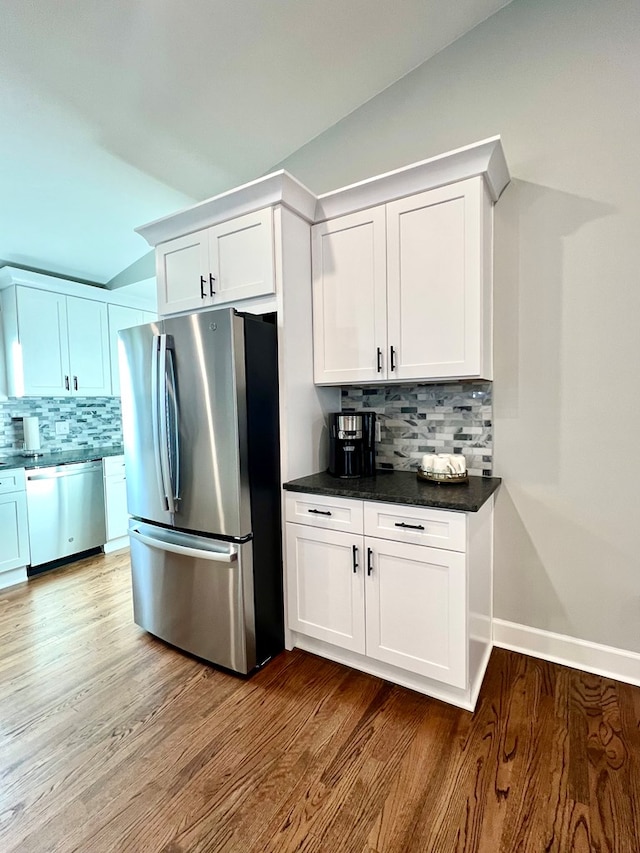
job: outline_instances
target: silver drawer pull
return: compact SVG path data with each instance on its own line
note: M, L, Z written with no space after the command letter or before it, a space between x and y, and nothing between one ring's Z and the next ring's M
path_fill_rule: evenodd
M330 516L333 514L329 511L323 511L316 509L309 509L308 512L313 514L317 514L326 516Z
M395 526L400 528L420 530L424 530L425 529L423 525L415 525L409 524L402 522L398 523L395 523Z

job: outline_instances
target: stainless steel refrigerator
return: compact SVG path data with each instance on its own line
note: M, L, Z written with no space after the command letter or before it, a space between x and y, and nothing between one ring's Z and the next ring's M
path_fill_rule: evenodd
M246 674L283 649L282 561L281 556L277 352L276 326L270 320L226 309L200 312L120 331L119 350L132 576L134 620L143 629L175 646L215 664Z

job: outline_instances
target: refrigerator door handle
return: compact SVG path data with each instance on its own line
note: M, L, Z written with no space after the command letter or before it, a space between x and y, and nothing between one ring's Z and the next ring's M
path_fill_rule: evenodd
M152 427L155 465L159 494L161 495L165 510L170 509L164 475L164 469L161 450L161 421L159 380L160 372L160 352L162 335L154 335L151 362L151 389Z
M168 430L168 452L174 454L170 458L170 486L174 503L174 512L178 511L178 503L180 499L180 445L179 414L173 342L170 337L167 344L168 367L165 369L168 374L168 390L167 405L171 403L171 421ZM167 419L169 422L169 415L167 411Z
M167 359L168 335L162 333L158 338L158 397L159 439L160 467L167 510L172 514L176 512L176 506L172 484L169 444L169 437L167 383Z
M145 535L132 526L129 530L130 536L148 546L162 551L166 551L184 556L189 556L214 562L230 563L236 562L238 558L238 554L237 550L232 548L229 552L217 552L185 546L151 537Z

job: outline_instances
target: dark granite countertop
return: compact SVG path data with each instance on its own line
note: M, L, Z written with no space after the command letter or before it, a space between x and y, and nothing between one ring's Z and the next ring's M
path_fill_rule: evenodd
M70 463L82 462L112 456L122 455L124 451L123 446L110 446L108 447L80 449L48 453L35 457L27 457L19 455L4 458L0 463L2 469L15 468L35 469Z
M290 491L383 502L432 507L467 512L476 512L499 487L502 479L476 476L470 476L468 482L460 484L436 484L419 480L414 472L406 471L379 472L376 476L357 479L343 479L335 478L327 472L318 473L287 482L283 485L284 489Z

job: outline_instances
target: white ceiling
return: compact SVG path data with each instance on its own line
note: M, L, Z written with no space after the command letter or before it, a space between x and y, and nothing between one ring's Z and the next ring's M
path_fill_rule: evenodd
M511 0L199 0L3 0L0 40L0 259L104 284L145 254L147 246L132 228L258 176L498 10Z

